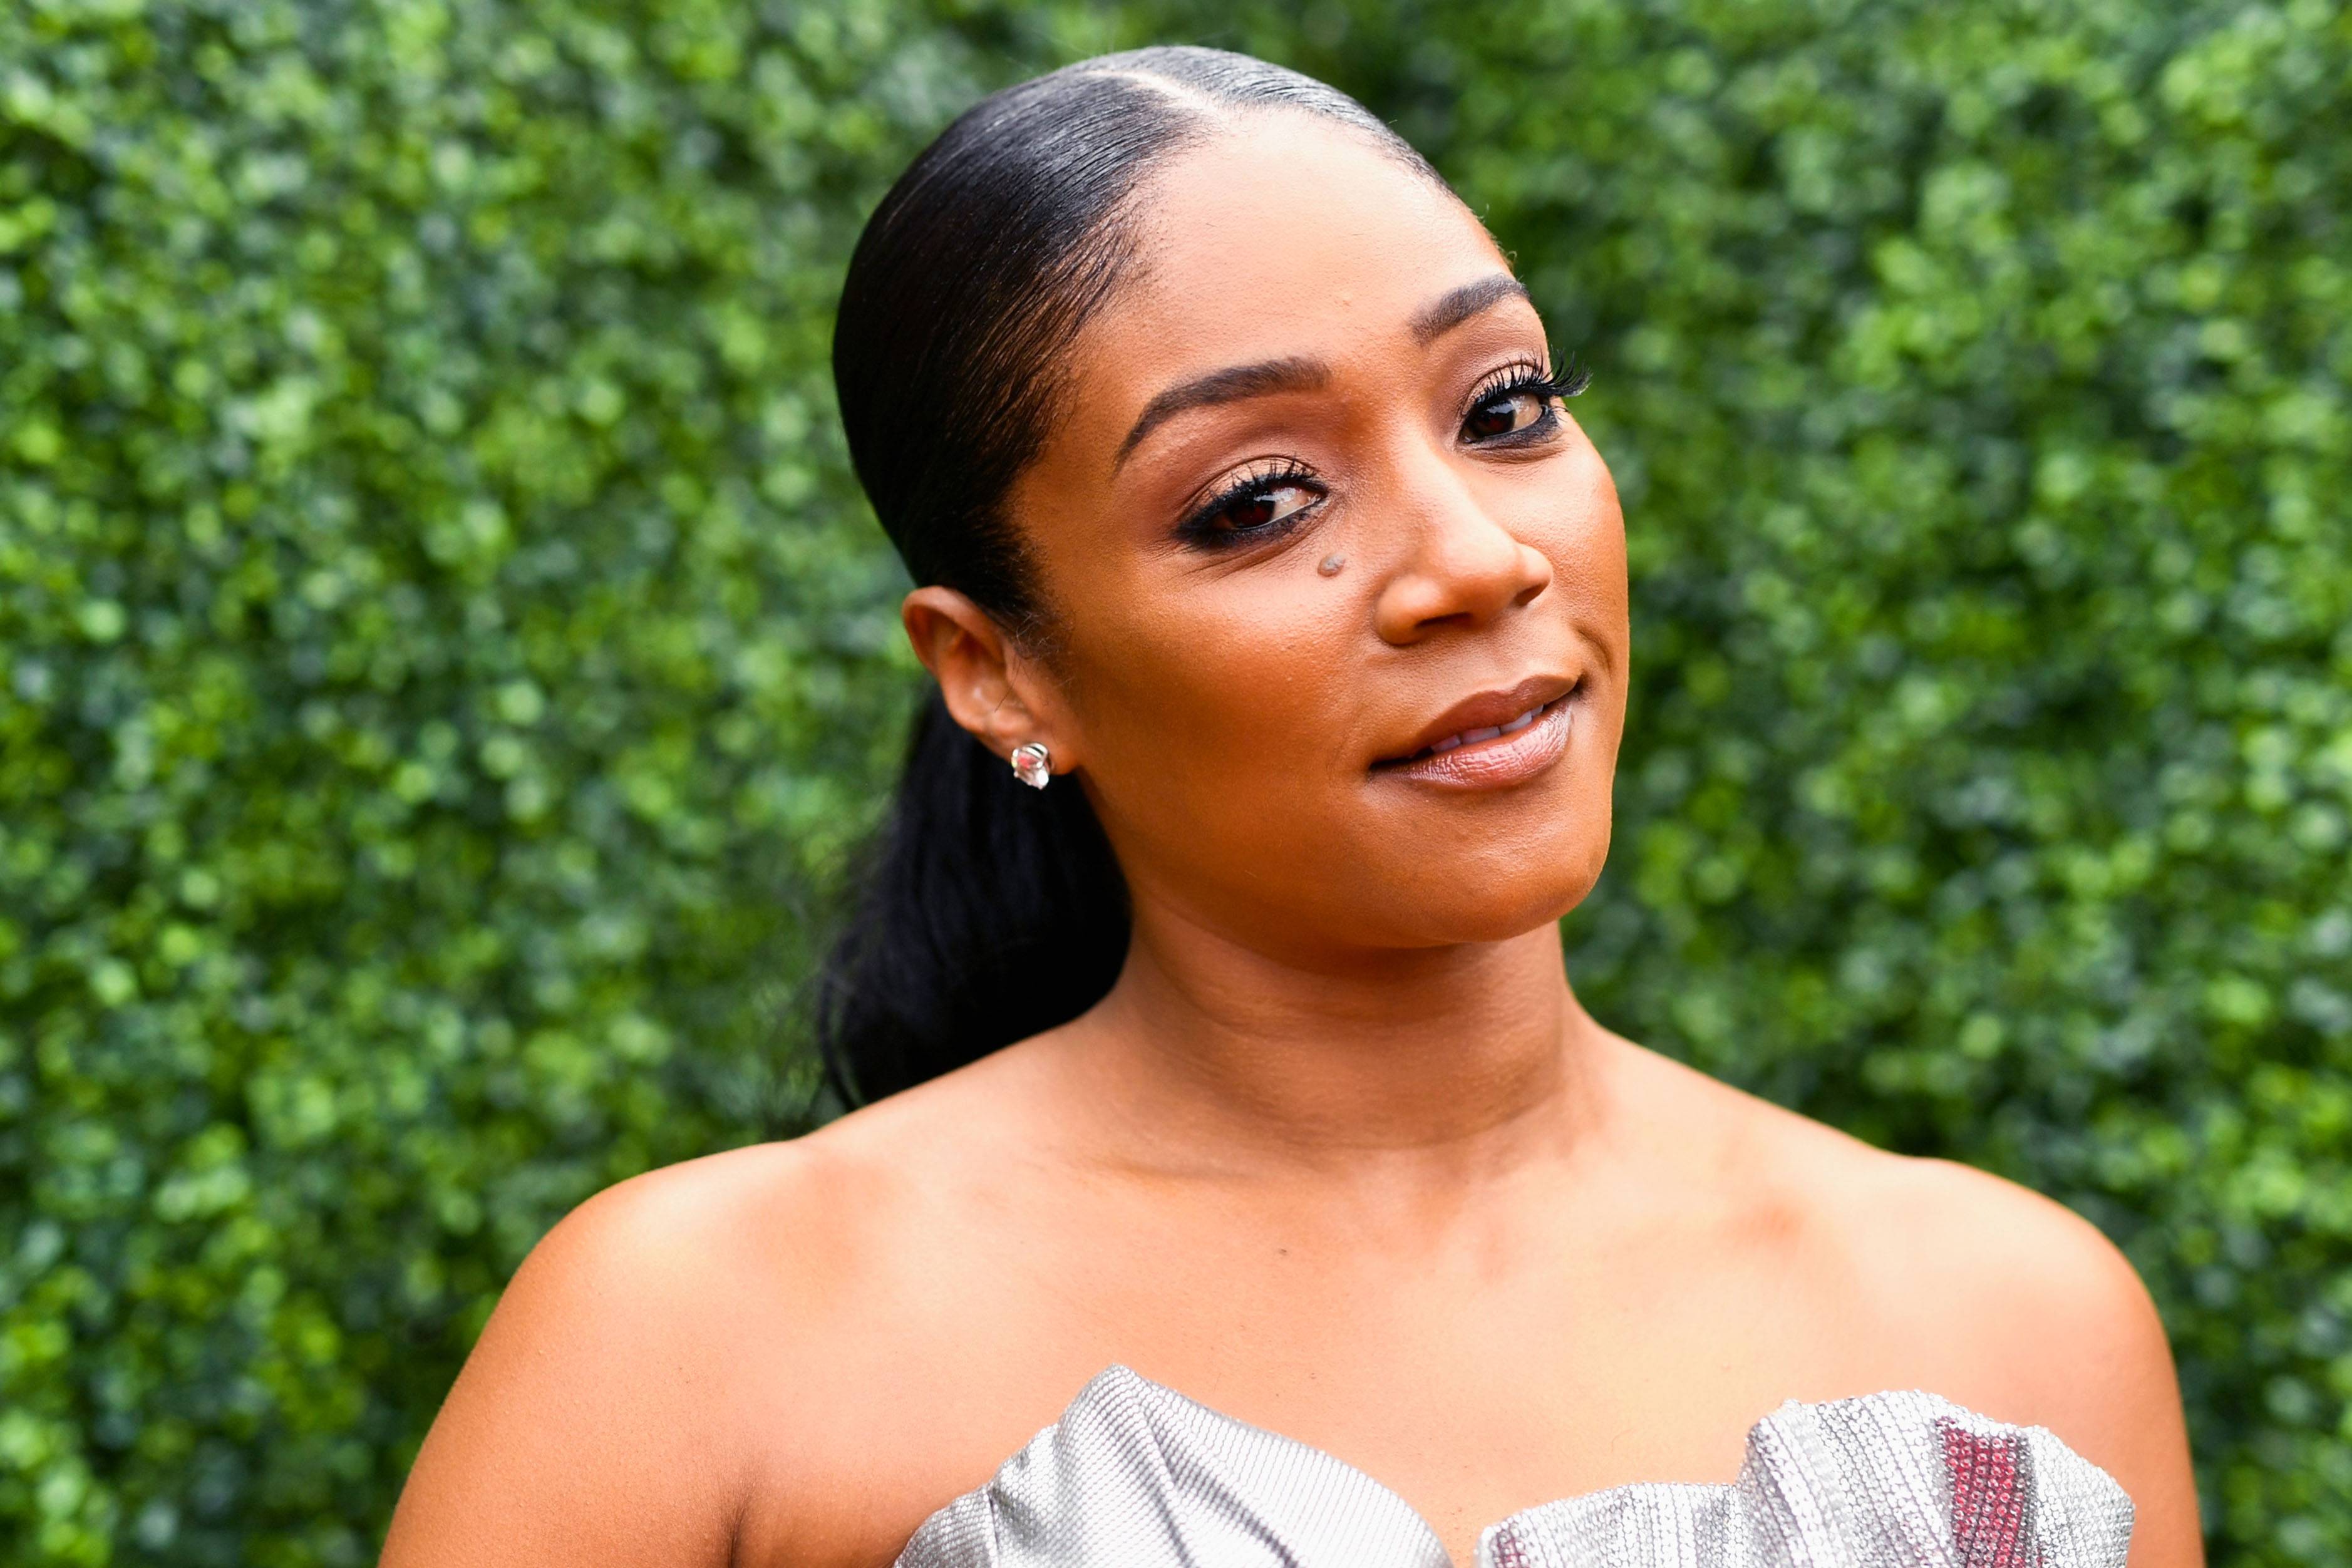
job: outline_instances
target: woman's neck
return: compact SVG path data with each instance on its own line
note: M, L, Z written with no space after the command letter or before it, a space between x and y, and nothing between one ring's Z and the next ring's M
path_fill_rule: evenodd
M1168 1152L1247 1164L1261 1159L1333 1169L1404 1163L1466 1175L1563 1152L1593 1112L1596 1046L1604 1037L1570 992L1554 926L1500 942L1419 950L1386 950L1311 963L1273 957L1178 918L1139 910L1129 960L1110 994L1066 1032L1092 1094L1108 1100L1113 1117Z

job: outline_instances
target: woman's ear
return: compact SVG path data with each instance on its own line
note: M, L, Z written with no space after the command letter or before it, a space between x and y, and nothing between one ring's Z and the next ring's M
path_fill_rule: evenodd
M1033 742L1047 746L1058 773L1076 762L1067 737L1053 721L1051 695L1034 659L1015 647L991 617L962 592L932 584L912 590L902 603L901 620L915 653L937 680L950 716L998 756L1006 758L1016 746Z

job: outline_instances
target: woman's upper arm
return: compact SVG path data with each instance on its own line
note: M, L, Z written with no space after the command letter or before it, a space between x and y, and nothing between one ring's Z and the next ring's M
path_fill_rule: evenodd
M426 1437L400 1500L381 1559L386 1568L502 1568L548 1564L700 1568L730 1562L746 1467L721 1371L727 1364L723 1315L705 1310L719 1292L711 1248L698 1246L691 1196L657 1173L604 1193L561 1223L530 1256L505 1293Z
M1926 1271L1957 1315L1936 1331L1967 1342L2003 1394L1994 1415L2045 1426L2116 1480L2132 1499L2135 1519L2127 1568L2200 1568L2204 1559L2198 1506L2179 1384L2166 1333L2149 1294L2126 1257L2093 1225L2058 1204L1990 1175L1938 1162L1922 1163L1944 1174L1947 1206L1915 1236L1938 1238L1939 1268Z
M2048 1360L2058 1417L2047 1423L2065 1436L2069 1426L2083 1436L2076 1446L2108 1470L2133 1498L2136 1515L2128 1568L2201 1568L2204 1559L2198 1501L2178 1377L2165 1331L2148 1292L2123 1254L2090 1226L2080 1220L2074 1256L2063 1266L2081 1307L2051 1339Z

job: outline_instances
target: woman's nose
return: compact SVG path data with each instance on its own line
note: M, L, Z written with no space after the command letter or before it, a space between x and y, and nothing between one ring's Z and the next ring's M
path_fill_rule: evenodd
M1375 609L1378 634L1391 645L1407 646L1441 626L1477 626L1538 598L1550 584L1553 574L1549 557L1522 542L1485 509L1457 474L1423 475L1423 492L1407 510L1413 518L1412 552L1381 588Z

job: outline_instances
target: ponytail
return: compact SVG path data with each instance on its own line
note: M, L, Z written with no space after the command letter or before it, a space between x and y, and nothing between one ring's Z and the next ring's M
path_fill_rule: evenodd
M1078 1016L1108 992L1125 956L1129 931L1128 890L1103 832L1077 780L1064 775L1041 792L1019 784L1008 766L954 722L935 689L920 709L889 816L871 852L858 899L818 983L817 1036L828 1076L850 1104L866 1102L932 1078Z

